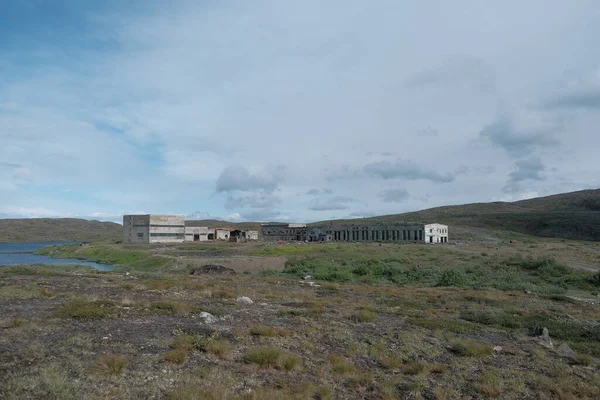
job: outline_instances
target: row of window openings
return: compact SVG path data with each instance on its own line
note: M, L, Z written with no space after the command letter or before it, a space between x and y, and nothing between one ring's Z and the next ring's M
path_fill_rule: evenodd
M152 237L171 237L184 238L184 236L183 234L175 233L150 233L149 236ZM137 233L138 238L142 238L144 237L144 233Z
M438 233L447 233L447 229L438 229L440 228L437 229ZM433 229L430 229L430 233L433 233Z
M333 240L370 240L374 241L379 240L390 240L394 241L399 240L423 240L423 230L410 231L412 230L397 230L387 231L371 230L369 239L369 231L333 231ZM414 235L412 235L413 231Z

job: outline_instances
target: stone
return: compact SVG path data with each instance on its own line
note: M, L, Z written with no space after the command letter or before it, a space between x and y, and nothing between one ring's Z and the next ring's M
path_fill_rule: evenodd
M308 280L312 279L312 276L311 275L307 275L303 277L304 280Z
M556 350L557 354L563 357L571 358L574 357L575 353L570 347L567 343L562 343Z
M495 346L493 349L495 353L499 353L502 352L503 348L500 346Z
M543 346L547 348L553 348L553 344L550 338L548 329L545 326L542 330L542 335L538 337L538 343Z
M205 323L210 324L216 322L217 322L217 318L211 314L207 312L200 312L199 317L203 319Z
M255 303L248 297L244 296L236 298L236 302L239 304L251 304Z

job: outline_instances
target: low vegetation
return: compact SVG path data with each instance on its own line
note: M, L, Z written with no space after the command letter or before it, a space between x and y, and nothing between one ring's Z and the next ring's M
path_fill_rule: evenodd
M285 270L265 274L210 275L190 276L188 267L189 259L206 254L190 245L165 249L90 244L113 251L140 253L144 256L123 256L137 265L102 274L86 269L20 267L0 268L0 338L2 379L0 398L33 398L304 399L365 398L382 399L533 398L600 399L600 343L597 272L573 271L558 259L567 251L583 253L588 260L600 260L600 247L585 243L558 243L554 248L532 238L525 246L493 244L480 248L475 245L447 246L328 244L308 245L230 245L211 250L238 260L241 252L258 263L282 256L288 259ZM539 335L546 327L555 347L547 349ZM157 267L137 259L165 258L167 265ZM255 303L243 305L234 300L248 295ZM200 254L178 262L186 253ZM258 251L267 257L247 255Z

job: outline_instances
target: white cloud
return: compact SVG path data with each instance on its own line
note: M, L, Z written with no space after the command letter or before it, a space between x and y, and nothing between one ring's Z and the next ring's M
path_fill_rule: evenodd
M336 0L325 3L313 0L298 3L263 0L248 2L225 0L216 4L178 1L156 7L121 8L117 3L100 13L85 12L80 16L86 27L78 44L65 53L61 44L38 38L39 47L25 42L21 51L0 48L0 70L4 78L0 93L0 206L29 216L39 203L60 215L90 215L92 211L115 215L124 210L171 211L188 214L193 210L240 220L265 218L318 219L326 207L335 216L408 211L426 206L482 201L506 196L503 190L525 165L523 160L539 159L544 179L529 179L510 196L560 190L568 180L580 186L599 184L600 166L594 152L600 139L591 134L600 121L596 106L600 59L590 38L600 35L594 2L503 1L494 3L469 1L462 6L430 1L409 4L390 0L372 3ZM410 198L396 192L402 203L380 195L399 179ZM358 201L331 202L333 197Z

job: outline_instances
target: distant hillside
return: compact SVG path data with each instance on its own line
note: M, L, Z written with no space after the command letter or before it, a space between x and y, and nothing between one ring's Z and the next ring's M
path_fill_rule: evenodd
M89 220L65 218L57 219L43 218L41 219L0 219L0 242L54 241L79 241L102 240L118 240L122 239L123 229L121 225L110 222L89 221Z
M357 224L387 223L396 221L419 222L438 222L450 225L489 229L498 229L545 237L558 237L571 239L600 241L600 189L574 192L514 202L504 202L478 203L454 206L446 206L408 213L342 221L326 221L320 222L314 225L322 226L332 223L338 223L349 222Z

